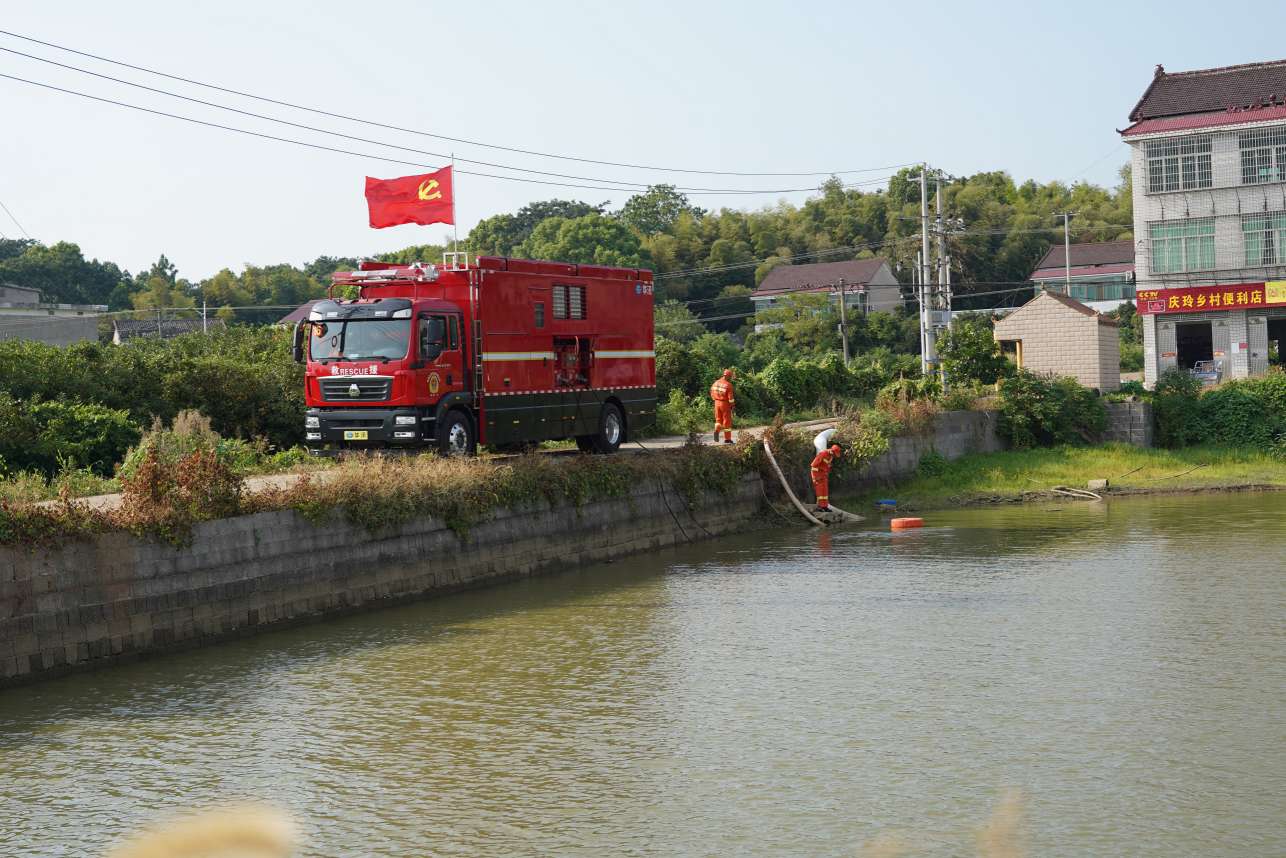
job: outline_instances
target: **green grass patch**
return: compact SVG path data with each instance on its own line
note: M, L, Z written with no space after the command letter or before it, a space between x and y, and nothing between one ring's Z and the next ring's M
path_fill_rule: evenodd
M1244 447L1192 447L1175 450L1141 449L1120 443L1094 447L1062 447L969 455L947 463L936 462L908 480L863 494L861 501L865 503L881 497L896 497L900 509L919 510L1001 500L1015 500L1059 486L1084 488L1090 479L1109 479L1113 492L1194 490L1262 486L1286 486L1286 461L1267 451Z

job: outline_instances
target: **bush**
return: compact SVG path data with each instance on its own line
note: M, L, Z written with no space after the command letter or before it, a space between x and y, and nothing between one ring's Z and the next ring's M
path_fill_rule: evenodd
M946 471L948 464L945 458L935 451L931 450L922 456L917 467L917 474L922 477L941 477Z
M1205 438L1206 431L1202 418L1200 402L1201 383L1189 373L1178 369L1170 369L1163 373L1158 380L1153 391L1154 414L1158 443L1164 447L1180 447L1199 442Z
M1020 449L1041 446L1088 443L1104 430L1107 412L1099 398L1093 391L1080 386L1074 379L1046 377L1020 370L1014 376L1000 382L1000 405L998 429L1012 447Z
M974 410L978 408L980 400L989 394L990 390L977 383L968 383L961 385L954 385L940 398L940 405L943 411L959 411Z
M953 320L946 337L940 341L938 348L948 378L953 381L992 384L1013 374L1014 366L1002 353L999 345L994 338L992 318L984 314L962 314Z
M169 429L165 427L158 418L136 446L129 451L118 470L123 477L133 476L144 461L153 454L165 465L174 466L187 456L199 451L215 457L221 464L240 476L281 470L312 461L304 448L294 447L274 453L269 450L265 440L248 441L236 438L224 438L212 429L212 420L197 412L189 410L178 413Z
M0 392L0 454L7 468L17 471L32 470L50 477L67 469L89 469L100 475L109 476L125 451L139 439L139 430L126 411L70 399L26 402L16 400L7 394Z
M708 406L700 397L689 397L677 389L672 389L667 400L658 407L656 429L660 435L684 435L699 434L704 430L713 429L713 405Z

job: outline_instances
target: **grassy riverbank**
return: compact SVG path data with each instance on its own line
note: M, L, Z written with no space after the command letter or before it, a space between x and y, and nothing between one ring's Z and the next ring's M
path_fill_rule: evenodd
M897 498L900 509L918 510L994 502L1013 502L1042 496L1056 485L1083 489L1091 479L1110 479L1112 494L1125 493L1245 489L1251 487L1286 488L1286 460L1254 448L1194 447L1173 450L1141 449L1118 443L1096 447L1065 447L970 455L951 462L933 461L922 466L922 473L893 487L867 492L860 497L863 505L885 497Z

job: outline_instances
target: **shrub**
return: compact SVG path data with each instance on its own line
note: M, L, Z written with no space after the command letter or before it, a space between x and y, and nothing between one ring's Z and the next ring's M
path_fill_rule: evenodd
M1154 417L1157 433L1157 442L1164 447L1179 447L1198 442L1205 437L1206 430L1203 424L1200 402L1201 383L1189 373L1178 369L1170 369L1163 373L1158 380L1153 391Z
M242 511L242 479L208 450L197 450L183 456L176 462L164 461L153 448L148 451L131 475L122 475L122 504L114 516L123 527L140 535L147 535L173 542L181 542L189 536L192 525L200 521L235 516Z
M656 428L658 433L664 435L684 435L699 434L704 428L713 428L713 409L699 397L688 397L679 389L670 390L669 398L658 407Z
M69 399L21 402L0 392L0 454L7 467L16 471L33 470L49 477L67 469L89 469L100 475L110 475L119 459L139 437L139 430L126 411Z
M922 477L928 477L932 478L942 476L946 471L948 465L947 460L936 451L932 450L922 456L917 467L917 474Z
M1021 370L1012 377L999 382L1000 404L998 430L1015 449L1090 442L1104 429L1107 415L1101 401L1093 391L1080 386L1074 379L1045 377Z
M955 384L946 392L942 396L939 402L943 411L957 411L974 410L978 408L980 399L988 395L991 391L977 383Z
M1014 366L1003 354L993 335L993 323L990 317L984 314L964 314L956 317L938 347L945 371L951 380L987 384L994 384L999 380L1013 374Z

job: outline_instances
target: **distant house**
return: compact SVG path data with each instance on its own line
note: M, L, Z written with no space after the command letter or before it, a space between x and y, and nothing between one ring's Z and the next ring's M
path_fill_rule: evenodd
M1004 351L1013 356L1019 367L1038 373L1073 377L1083 386L1106 392L1120 388L1120 347L1118 323L1077 300L1047 290L994 324L994 336Z
M120 345L136 338L169 339L183 334L194 333L223 328L224 324L221 320L213 319L204 322L200 319L174 319L156 320L117 320L113 322L113 344Z
M306 320L313 306L323 299L315 299L306 302L280 319L276 324L282 326L293 327L297 322Z
M838 303L842 283L847 307L863 313L879 310L890 311L903 303L900 286L886 259L881 257L861 260L800 265L781 265L771 271L759 285L750 297L757 311L773 307L784 295L830 293Z
M1063 244L1054 245L1039 262L1029 278L1044 290L1056 292L1078 300L1099 311L1108 311L1135 300L1134 271L1135 247L1131 240L1105 242L1072 244L1066 256Z
M3 282L0 286L0 340L22 339L38 341L53 345L68 345L77 342L98 340L98 316L107 310L106 305L79 305L42 302L39 290Z

